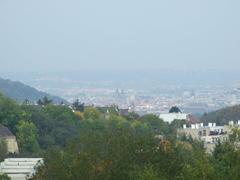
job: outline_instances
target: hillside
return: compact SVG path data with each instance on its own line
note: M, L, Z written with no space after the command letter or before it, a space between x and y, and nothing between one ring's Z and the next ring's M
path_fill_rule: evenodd
M220 125L228 124L229 121L234 120L232 121L236 121L240 120L240 105L236 105L236 106L227 107L213 112L211 112L202 116L201 121L204 122L214 122Z
M0 93L2 93L7 96L19 102L22 102L27 99L32 102L36 102L37 100L41 99L45 96L53 100L54 103L66 102L67 101L59 97L50 95L50 94L40 91L34 88L24 84L20 82L8 80L9 79L4 79L0 78Z

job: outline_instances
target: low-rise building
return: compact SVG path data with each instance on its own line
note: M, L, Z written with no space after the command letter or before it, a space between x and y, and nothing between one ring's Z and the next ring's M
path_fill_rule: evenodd
M227 125L221 126L216 126L216 123L208 123L207 127L206 125L205 127L203 123L198 123L200 124L191 124L191 127L187 127L187 125L183 125L183 128L178 129L177 132L178 137L180 137L184 135L189 136L191 136L193 139L198 140L204 142L204 145L208 153L214 150L215 146L218 142L225 142L229 140L229 134L230 134L232 130L231 126Z
M184 113L167 113L163 114L165 113L159 115L160 120L161 118L164 122L168 122L170 124L175 120L184 120L190 123L191 124L199 123L198 122L199 120L197 118L190 114Z
M17 154L19 153L18 145L16 139L16 138L8 128L2 125L0 125L0 139L3 139L6 143L8 153Z
M184 113L167 113L165 114L160 114L159 118L163 120L164 122L168 122L170 124L175 120L187 120L188 114Z
M4 161L0 163L0 174L6 174L13 180L26 180L32 178L36 173L37 167L43 165L43 159L41 158L8 158L10 159L5 159Z

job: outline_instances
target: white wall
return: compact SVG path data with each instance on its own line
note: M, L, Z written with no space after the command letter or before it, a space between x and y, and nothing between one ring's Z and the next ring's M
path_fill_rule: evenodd
M166 114L160 114L159 118L163 120L164 122L168 122L170 124L172 121L177 120L187 120L187 118L188 114L182 113L168 113Z

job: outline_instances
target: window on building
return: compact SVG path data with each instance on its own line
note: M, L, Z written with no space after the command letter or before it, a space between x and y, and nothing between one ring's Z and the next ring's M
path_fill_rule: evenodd
M212 138L212 142L215 143L219 141L221 139L219 138Z
M206 130L203 130L203 136L206 136Z
M212 138L212 142L214 143L215 142L215 138Z

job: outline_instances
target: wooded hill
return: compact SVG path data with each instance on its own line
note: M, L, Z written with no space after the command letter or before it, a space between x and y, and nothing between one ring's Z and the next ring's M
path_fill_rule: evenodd
M219 110L205 114L202 116L201 121L206 123L209 122L213 122L219 124L217 125L221 125L228 124L229 121L236 121L240 120L240 105L235 105L237 106L234 106L223 108Z
M0 93L4 94L4 95L13 99L19 102L22 102L26 100L26 99L30 101L31 102L36 102L44 97L48 97L48 98L53 100L54 103L67 102L64 99L56 96L53 96L49 94L38 90L34 88L24 84L20 82L8 80L9 79L4 79L0 78Z

